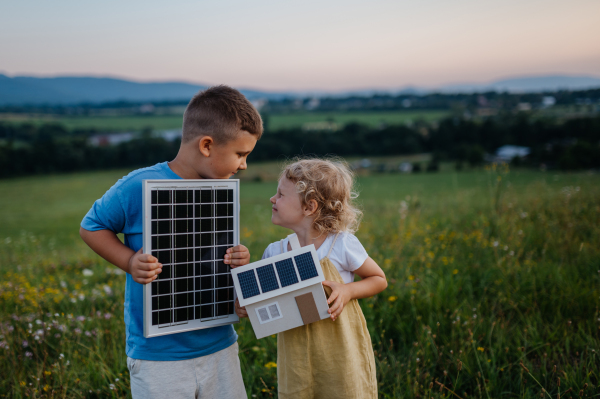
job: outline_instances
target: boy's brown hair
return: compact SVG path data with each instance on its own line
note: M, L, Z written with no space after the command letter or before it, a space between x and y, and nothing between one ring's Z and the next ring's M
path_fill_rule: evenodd
M263 132L262 120L260 115L253 105L237 90L225 85L219 85L207 89L195 95L189 103L183 117L183 124L182 143L189 142L197 137L206 136L212 137L216 143L222 144L234 139L241 130L249 132L259 140Z

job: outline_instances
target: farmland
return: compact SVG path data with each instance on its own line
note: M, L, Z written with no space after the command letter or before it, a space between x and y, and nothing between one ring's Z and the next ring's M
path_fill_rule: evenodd
M389 284L387 290L372 298L361 300L375 351L380 398L459 398L540 397L598 396L600 321L600 247L600 176L586 173L549 173L492 166L460 173L448 171L429 174L375 174L361 176L358 181L365 217L357 235L371 256L384 268ZM78 224L93 202L128 171L122 170L0 180L0 375L0 395L14 397L127 397L129 382L124 347L123 299L125 278L118 269L95 256L78 238ZM255 165L267 179L242 182L241 241L251 250L252 260L258 260L267 244L284 236L287 231L271 225L268 199L275 191L276 164ZM240 358L247 391L250 397L276 397L276 338L255 339L250 324L245 319L234 327L240 336Z
M116 115L94 116L74 116L27 114L0 114L0 121L15 123L29 122L34 123L44 123L53 122L62 124L68 129L94 129L98 131L138 131L145 128L151 128L155 130L180 129L182 122L182 113L176 114L154 115ZM302 127L308 124L322 122L334 123L340 127L350 122L359 122L374 127L378 126L383 123L388 124L399 124L412 123L420 120L429 122L438 120L449 114L444 111L391 111L329 112L301 112L273 114L268 115L268 130L275 130L289 128Z

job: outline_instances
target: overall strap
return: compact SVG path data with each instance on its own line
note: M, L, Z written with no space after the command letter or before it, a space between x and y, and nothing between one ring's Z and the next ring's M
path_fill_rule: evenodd
M327 255L327 257L328 259L330 255L332 250L339 235L339 231L338 231L335 236L332 244Z
M295 233L287 236L288 239L292 250L300 249L301 247L298 239L296 234Z
M283 243L285 240L286 239L282 239L281 241L280 239L281 254L285 253L284 252L284 247Z

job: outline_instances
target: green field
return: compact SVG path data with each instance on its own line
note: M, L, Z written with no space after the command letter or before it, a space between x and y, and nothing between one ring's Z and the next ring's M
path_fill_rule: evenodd
M149 127L156 130L180 129L182 124L182 115L154 115L120 116L64 116L9 114L0 114L0 121L6 121L15 123L30 122L35 123L54 122L63 124L69 129L95 129L101 131L136 131ZM419 121L433 121L441 119L449 113L441 111L395 111L391 112L352 112L312 113L304 112L285 114L273 114L268 116L268 129L275 130L285 128L302 127L315 122L332 122L341 127L350 122L360 122L374 127L383 124L404 124Z
M600 177L593 174L559 174L499 168L458 173L365 175L359 178L360 198L366 216L357 235L373 259L383 267L389 282L388 288L376 297L361 300L375 350L380 398L445 398L558 397L599 397L600 344ZM127 171L36 177L0 181L0 374L0 397L127 397L129 381L124 350L123 297L125 277L116 268L99 259L77 237L78 224L93 202ZM275 192L276 181L246 182L242 182L242 242L249 247L253 260L258 260L267 244L289 233L271 225L269 197ZM234 327L240 336L240 360L249 397L276 397L276 338L255 339L246 319ZM276 167L272 164L252 166L265 169ZM276 170L265 174L276 177Z

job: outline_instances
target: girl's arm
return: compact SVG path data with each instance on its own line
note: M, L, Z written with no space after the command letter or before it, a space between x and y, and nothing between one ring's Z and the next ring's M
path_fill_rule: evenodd
M332 292L328 300L328 304L333 303L329 310L332 320L336 320L342 312L345 306L350 300L371 297L383 291L387 286L387 281L383 271L374 260L369 257L354 273L360 277L360 281L344 284L331 281L324 281L322 284L331 288Z

